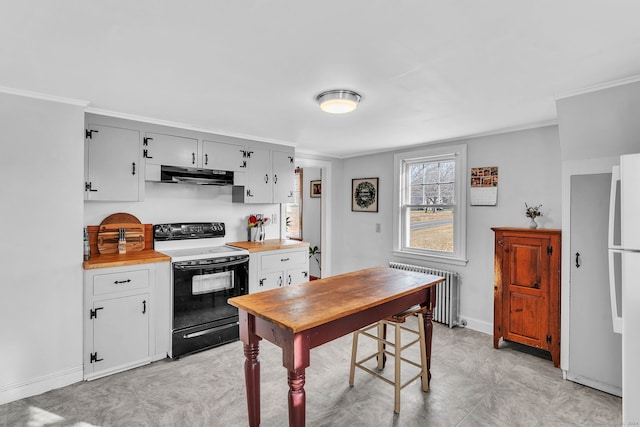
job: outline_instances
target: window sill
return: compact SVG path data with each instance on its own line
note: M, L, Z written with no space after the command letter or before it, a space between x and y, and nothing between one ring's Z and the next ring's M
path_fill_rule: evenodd
M453 265L462 266L466 266L468 260L463 258L458 258L450 256L429 255L417 252L394 250L392 255L402 258L406 258L430 262Z

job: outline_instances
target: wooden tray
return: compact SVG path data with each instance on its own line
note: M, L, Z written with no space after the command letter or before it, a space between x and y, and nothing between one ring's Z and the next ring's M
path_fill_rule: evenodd
M135 216L124 213L116 213L104 219L98 228L97 241L97 249L100 254L119 254L118 247L119 229L125 229L126 245L126 253L140 251L145 249L145 227Z

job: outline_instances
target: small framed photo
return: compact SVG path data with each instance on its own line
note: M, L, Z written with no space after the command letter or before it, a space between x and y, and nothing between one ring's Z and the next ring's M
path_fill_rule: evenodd
M310 182L310 197L313 198L320 198L321 196L321 187L322 185L321 180L313 180L311 181Z
M352 212L378 212L378 201L379 195L378 190L379 178L360 178L356 179L352 179Z

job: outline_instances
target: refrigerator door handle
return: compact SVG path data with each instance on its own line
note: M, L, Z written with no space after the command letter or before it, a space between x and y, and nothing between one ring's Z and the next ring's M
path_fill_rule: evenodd
M609 249L608 253L609 263L609 284L611 309L613 328L614 332L622 334L622 317L617 315L621 311L619 306L618 308L618 300L616 290L616 281L614 257L617 254L622 257L623 250L615 249Z
M614 166L612 170L611 185L610 196L609 213L608 236L608 248L619 248L620 246L615 244L615 227L617 214L621 213L616 211L617 206L616 202L618 198L618 193L619 183L621 179L620 170L620 166Z

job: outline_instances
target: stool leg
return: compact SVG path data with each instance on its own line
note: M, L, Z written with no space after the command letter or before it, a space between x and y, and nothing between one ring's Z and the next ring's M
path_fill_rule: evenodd
M394 407L394 413L399 414L400 410L400 404L401 378L400 372L401 360L401 331L400 324L396 323L395 328L395 341L394 346L395 350L394 355L395 362L394 385L395 390Z
M426 353L425 331L424 326L423 319L423 315L419 312L418 317L419 337L420 343L421 365L421 378L422 388L424 392L429 392L429 383L427 366Z
M355 331L353 335L352 353L351 360L349 380L349 384L352 388L354 384L355 368L357 350L359 331Z
M378 340L377 343L378 354L377 355L377 369L380 371L384 369L386 356L384 352L385 348L385 344L380 340ZM377 334L378 338L386 339L386 324L380 320L377 325Z

